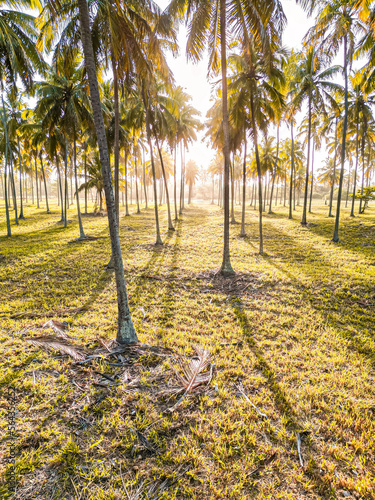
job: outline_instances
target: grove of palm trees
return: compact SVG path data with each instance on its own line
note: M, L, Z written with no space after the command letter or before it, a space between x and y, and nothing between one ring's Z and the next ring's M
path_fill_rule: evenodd
M375 288L375 2L364 0L306 0L294 2L308 21L303 39L286 34L290 9L283 0L194 0L74 1L12 0L0 4L0 331L2 372L0 386L0 497L19 500L174 499L375 499ZM210 101L200 105L195 85L209 86ZM197 65L206 69L202 82L194 72Z

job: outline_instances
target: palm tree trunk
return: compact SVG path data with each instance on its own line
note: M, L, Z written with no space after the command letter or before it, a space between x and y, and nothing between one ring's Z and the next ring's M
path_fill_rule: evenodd
M35 203L34 194L34 190L33 175L32 168L30 165L30 177L31 185L32 201L32 205L36 204Z
M313 138L313 144L311 156L311 188L310 192L309 209L309 213L311 213L312 203L313 190L314 172L314 153L315 145L315 141Z
M234 199L235 195L234 184L234 151L232 154L231 170L230 168L231 176L231 223L234 224L236 223L234 213Z
M294 166L294 145L293 128L293 124L291 121L291 162L290 179L289 200L289 214L288 219L293 219L292 210L293 212L293 199L292 201L293 193L293 186Z
M337 141L338 123L338 119L336 116L335 133L335 146L334 161L334 165L332 182L330 196L329 212L328 217L333 217L332 213L333 195L335 182L336 174L336 168L337 148Z
M135 171L135 176L136 194L137 212L137 214L140 214L139 196L138 185L138 172L137 174L138 159L137 154L134 155Z
M84 156L84 167L85 185L85 214L87 214L88 202L87 198L88 198L87 179L87 158L86 151L85 149Z
M309 174L310 152L311 127L312 114L311 105L311 90L309 94L308 113L308 141L307 162L306 169L305 186L304 193L303 212L301 224L306 226L307 222L307 204L308 192Z
M113 194L112 179L110 165L110 160L106 138L106 132L103 118L93 50L92 44L88 6L86 0L78 0L79 13L81 29L81 34L84 52L85 65L88 75L95 127L99 149L103 180L106 197L107 209L114 265L115 272L118 304L118 327L116 340L120 343L133 343L138 341L138 340L130 314L124 273L122 256L116 214L116 208Z
M347 36L345 33L344 40L344 77L345 87L344 114L343 133L342 137L341 160L341 166L339 186L337 203L337 207L333 240L335 242L339 242L339 225L340 215L341 201L343 182L344 174L345 152L345 147L347 127L348 113L348 88L347 65Z
M277 126L277 144L276 157L274 167L273 175L272 180L272 184L270 196L269 211L268 213L271 214L272 212L272 201L274 189L274 185L276 176L278 159L279 151L279 123ZM277 193L276 195L276 201L277 199Z
M190 181L189 183L188 199L188 203L190 206L191 202L192 188L192 185Z
M8 202L8 197L7 176L7 171L8 167L7 160L7 152L5 155L4 180L4 196L5 200L6 216L7 232L7 236L10 237L11 235L11 231L10 218Z
M356 184L358 165L359 144L359 117L357 112L356 121L356 156L355 163L354 178L353 193L352 197L351 212L349 216L354 217L355 194L356 192Z
M361 154L362 152L362 176L361 191L361 195L363 195L364 186L365 172L365 156L364 152L365 146L365 134L363 134L362 143ZM359 210L359 214L363 213L362 212L362 199L360 199Z
M177 205L177 180L176 165L177 157L176 159L177 153L177 139L176 142L174 149L174 202L175 216L175 220L178 220Z
M169 194L168 189L166 175L163 158L162 155L161 150L159 146L159 142L156 133L154 133L155 140L161 164L163 179L164 179L165 193L167 203L168 221L168 230L170 231L174 231L175 229L172 222L170 206Z
M117 221L119 224L119 129L120 125L119 120L119 95L118 86L117 65L114 54L113 47L113 43L111 39L111 59L113 76L114 92L114 155L114 166L115 188L115 204L117 217Z
M125 149L124 154L124 161L125 181L125 216L130 216L128 206L128 171L127 164L128 154L127 149Z
M180 207L179 212L180 216L182 214L183 206L183 182L184 184L183 175L183 156L182 141L180 141L180 145L181 161L181 173L180 192Z
M64 199L64 227L67 227L67 216L68 196L68 178L67 174L68 164L68 139L66 135L65 140L65 157L64 162L65 160L64 169L64 178L65 182Z
M221 35L220 39L221 49L222 99L223 126L224 144L224 148L223 152L224 158L224 190L223 194L224 208L224 229L223 260L220 271L224 275L232 275L234 272L230 260L229 233L229 178L230 160L229 153L230 149L229 136L229 119L227 97L227 70L226 47L226 4L225 0L220 0L220 29Z
M19 165L20 177L20 210L19 219L25 219L23 211L23 205L22 186L22 162L21 157L20 142L18 137L17 136L18 150Z
M214 175L212 175L212 196L211 205L215 204L214 203L214 198L215 182Z
M150 150L151 161L153 180L154 204L155 215L156 229L156 245L162 245L163 243L160 234L159 217L158 213L157 196L156 175L155 171L155 167L153 155L152 141L151 136L150 120L149 107L147 106L144 85L142 85L142 95L145 111L146 109L146 132L149 146Z
M38 180L37 162L37 159L36 152L34 157L35 163L35 168L36 186L36 190L37 206L38 210L40 208L39 203L39 197Z
M42 157L42 152L40 151L39 155L41 166L42 173L44 185L45 190L46 206L47 210L47 214L49 214L50 213L48 201L48 197L46 179L45 174Z
M245 207L246 199L246 166L247 146L246 129L244 126L244 154L242 178L242 184L243 182L242 191L242 208L241 229L240 236L244 237L246 236L245 227L245 211L246 205Z
M79 198L78 183L77 172L76 151L76 138L74 137L74 167L75 186L76 192L77 212L79 225L80 235L79 239L82 239L86 238L83 227L81 215Z
M259 253L263 255L263 242L262 219L262 208L263 210L262 195L261 168L259 154L257 135L257 131L255 119L254 99L253 94L253 89L251 89L250 94L251 118L252 122L253 134L253 138L255 150L257 170L258 175L259 197L259 234L260 240Z
M60 156L56 155L56 164L58 175L59 184L58 189L60 194L61 210L61 221L59 222L63 222L64 220L64 205L63 198L62 183L60 170L59 163L59 157Z
M144 186L145 204L145 208L147 211L148 207L147 192L146 179L146 175L145 158L145 152L143 148L143 182Z

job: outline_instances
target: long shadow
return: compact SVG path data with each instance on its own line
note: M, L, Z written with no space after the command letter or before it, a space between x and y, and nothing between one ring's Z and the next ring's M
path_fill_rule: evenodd
M340 302L334 297L332 289L322 286L319 291L314 290L309 290L308 286L298 279L296 275L285 266L280 263L276 263L274 259L264 254L263 258L268 264L281 272L285 275L297 286L298 292L321 317L324 313L324 320L343 338L350 342L351 348L367 358L374 364L375 362L375 352L368 346L357 336L352 334L347 327L339 329L335 320L329 316L331 311L338 311L338 306L341 307L340 315L344 314L344 307L351 313L351 318L350 325L364 336L363 325L360 321L356 320L353 309L350 305ZM272 229L275 240L280 236L287 240L288 247L294 252L294 259L296 256L301 264L299 269L307 278L319 282L320 278L315 267L315 273L309 272L308 265L312 259L322 264L327 275L337 276L337 265L333 262L327 262L323 253L313 247L309 246L310 255L306 258L306 247L296 243L295 239L291 237L282 231L273 227ZM369 323L368 331L371 332L374 313L368 310L368 317L361 317ZM350 281L350 273L348 270L342 277L343 282ZM325 304L324 307L318 307L317 303L320 299ZM289 253L287 257L289 261L293 261L293 254ZM283 253L277 256L282 259L287 258ZM369 340L373 340L373 336L368 335ZM327 299L327 294L330 299Z

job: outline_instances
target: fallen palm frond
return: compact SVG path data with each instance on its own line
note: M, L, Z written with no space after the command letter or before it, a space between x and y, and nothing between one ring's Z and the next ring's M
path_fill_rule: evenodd
M182 376L175 367L172 367L179 381L183 385L177 390L176 394L183 391L187 393L200 385L210 383L212 376L212 370L205 372L204 371L211 363L211 355L208 349L200 347L195 347L197 355L191 359L184 357L177 358L178 365L182 372Z
M68 334L64 331L67 330L69 326L67 322L59 322L61 321L50 319L52 320L50 320L44 324L42 328L46 328L51 327L58 336L63 338L66 339L70 338Z
M70 356L77 361L81 361L85 359L85 355L83 351L78 347L72 345L72 343L65 339L60 337L57 338L53 336L43 336L39 337L25 339L26 341L35 346L44 348L48 350L57 351Z

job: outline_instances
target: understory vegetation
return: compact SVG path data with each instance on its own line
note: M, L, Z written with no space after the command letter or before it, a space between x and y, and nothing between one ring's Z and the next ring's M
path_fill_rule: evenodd
M374 339L375 217L371 207L361 217L349 218L350 209L342 208L341 243L332 244L332 219L327 218L326 207L314 205L308 226L300 226L300 206L294 220L288 220L288 207L276 207L273 215L264 214L264 255L259 255L258 213L246 207L246 238L240 238L240 224L230 225L231 261L238 274L226 278L217 273L222 259L222 210L214 205L197 204L187 207L176 223L176 231L162 234L164 246L154 246L153 207L131 217L120 216L120 238L131 313L140 344L126 347L115 359L100 355L82 364L67 355L35 347L25 340L46 333L42 326L49 320L67 321L69 340L84 350L97 349L108 350L117 328L117 304L114 274L105 269L111 254L107 217L84 216L86 234L98 239L78 241L75 210L68 210L69 227L56 223L60 213L55 205L49 215L28 205L24 209L26 220L13 229L13 238L0 237L1 438L1 453L7 453L4 389L13 381L17 396L17 498L22 499L237 499L333 499L340 498L375 499L375 344ZM210 352L212 376L207 382L182 396L173 393L179 370L178 359L194 357L197 347L204 347ZM7 498L6 467L1 463L0 497ZM166 206L160 207L161 227L168 227ZM0 232L5 233L5 215L2 207ZM236 207L236 219L241 220L241 207Z

